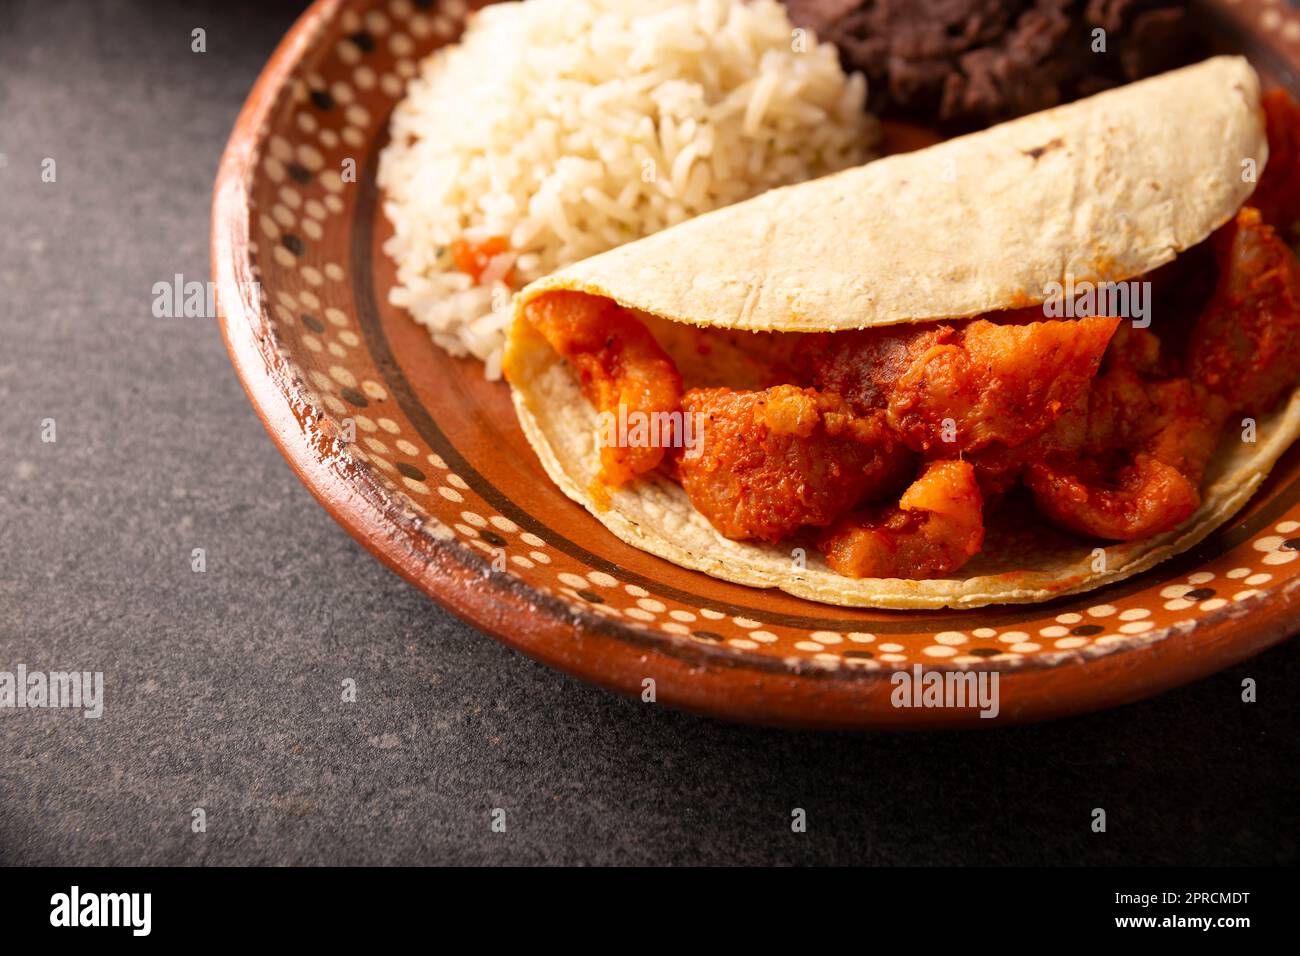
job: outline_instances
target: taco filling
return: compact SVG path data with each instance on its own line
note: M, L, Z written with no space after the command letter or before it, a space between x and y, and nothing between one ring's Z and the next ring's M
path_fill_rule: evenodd
M951 576L982 551L989 509L1026 506L1060 529L1092 540L1135 541L1170 531L1192 516L1202 503L1202 479L1220 441L1277 405L1300 381L1300 268L1285 239L1300 214L1300 112L1284 93L1263 98L1271 157L1252 198L1226 224L1171 263L1138 277L1161 320L1151 325L1111 314L1049 319L1041 306L987 313L972 318L831 332L753 332L683 326L578 290L545 291L525 303L515 334L537 333L575 370L585 399L612 420L653 423L641 440L602 440L594 501L654 471L679 484L695 509L727 540L817 548L832 571L848 577L921 579Z

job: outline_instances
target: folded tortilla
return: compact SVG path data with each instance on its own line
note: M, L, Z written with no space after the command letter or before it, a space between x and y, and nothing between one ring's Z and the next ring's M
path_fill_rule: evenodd
M1203 503L1190 519L1171 532L1132 542L1090 542L1052 529L1045 518L989 524L983 549L951 579L850 578L831 571L815 551L793 560L790 546L729 541L696 510L678 484L656 474L645 475L597 501L590 492L599 470L598 412L582 395L576 377L521 314L531 300L551 290L570 290L600 296L660 319L722 329L822 332L963 318L1041 303L1052 283L1116 282L1146 274L1208 237L1246 202L1268 157L1258 78L1243 58L1218 58L909 154L897 155L808 183L777 189L578 263L529 285L517 297L506 367L521 425L551 478L619 538L643 550L722 579L836 605L890 608L962 607L1040 601L1126 578L1193 546L1243 506L1300 431L1300 389L1259 422L1254 444L1225 437L1202 482Z

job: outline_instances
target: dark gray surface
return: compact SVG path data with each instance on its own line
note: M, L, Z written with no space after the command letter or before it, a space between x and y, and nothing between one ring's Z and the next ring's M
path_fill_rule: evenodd
M97 721L53 711L0 711L0 861L8 863L764 863L1199 863L1296 861L1300 646L1294 642L1202 683L1111 713L1046 725L963 735L815 735L739 728L612 697L510 652L446 614L376 562L322 511L275 451L238 385L212 321L151 317L152 284L178 273L206 281L209 189L231 123L259 68L294 15L296 4L32 3L6 4L0 46L0 348L0 668L103 670L107 712ZM1241 704L1238 685L1246 675L1259 680L1259 704ZM189 30L208 29L208 54L189 53ZM508 832L490 833L488 809L507 808ZM790 833L790 808L808 809L808 833ZM358 681L358 703L338 702L343 677ZM1108 833L1091 833L1089 812L1107 808ZM57 420L57 444L39 442L41 419ZM207 810L208 833L190 832L192 807ZM190 571L192 547L207 549L207 573ZM55 158L58 182L40 183L40 161Z

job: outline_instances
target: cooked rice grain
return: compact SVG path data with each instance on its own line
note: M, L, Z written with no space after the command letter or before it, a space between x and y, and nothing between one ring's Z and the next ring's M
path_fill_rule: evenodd
M490 6L475 14L461 42L429 56L391 117L391 142L380 158L378 178L395 233L384 249L398 265L398 281L389 298L427 327L436 343L453 354L479 357L489 378L498 378L512 291L562 266L778 185L801 181L862 163L876 137L875 121L864 112L865 86L861 75L844 75L834 49L793 28L782 6L774 0L527 0ZM510 250L489 260L479 283L457 269L450 247L458 238L473 243L497 236L508 238Z

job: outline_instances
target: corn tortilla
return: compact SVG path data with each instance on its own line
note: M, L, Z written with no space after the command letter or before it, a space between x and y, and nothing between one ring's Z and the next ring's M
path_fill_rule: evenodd
M793 543L771 546L726 539L693 507L682 488L659 474L645 475L597 502L590 491L599 470L598 419L569 368L521 316L526 303L550 290L570 290L600 296L667 320L717 328L819 332L959 318L1041 302L1050 283L1118 281L1148 273L1204 239L1233 216L1255 187L1243 164L1252 159L1261 172L1268 158L1257 75L1241 57L1218 58L913 153L896 156L797 186L782 188L576 264L527 286L517 297L506 368L521 426L552 480L623 541L675 563L726 580L841 606L892 608L976 607L994 603L1029 603L1084 591L1136 574L1195 545L1242 507L1300 432L1300 388L1258 423L1255 442L1243 442L1230 425L1202 483L1203 503L1190 519L1170 532L1133 542L1092 542L1058 533L1037 513L1028 542L1015 515L995 515L982 552L962 567L960 578L917 580L844 577L830 570L816 551L792 556Z

